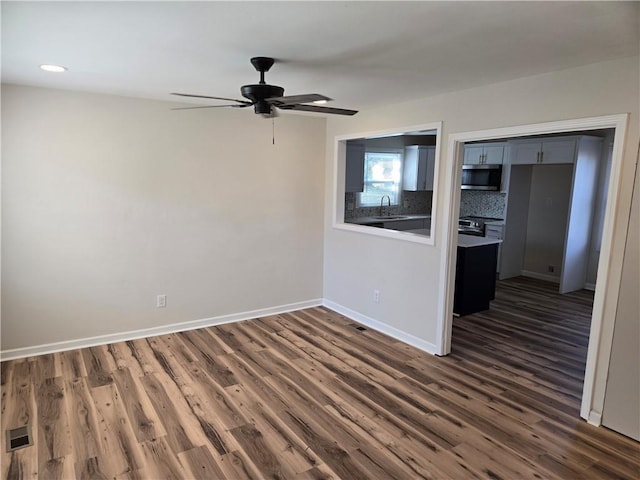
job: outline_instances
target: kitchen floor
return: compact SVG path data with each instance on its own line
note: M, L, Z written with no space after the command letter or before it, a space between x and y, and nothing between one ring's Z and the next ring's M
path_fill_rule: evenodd
M557 292L557 284L526 277L517 277L497 282L496 295L489 310L453 319L452 352L463 357L467 356L482 360L505 370L515 370L545 384L553 385L569 395L571 410L578 416L579 412L593 303L593 291L583 290L562 295Z

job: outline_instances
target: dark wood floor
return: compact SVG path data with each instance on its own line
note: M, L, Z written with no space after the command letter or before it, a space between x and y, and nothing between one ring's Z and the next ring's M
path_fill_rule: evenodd
M73 478L326 479L459 479L472 478L515 479L638 478L640 474L640 444L603 428L594 428L578 418L592 298L588 291L559 296L548 283L523 279L501 282L491 311L455 319L452 355L436 358L369 329L360 332L350 320L322 307L227 325L2 363L2 429L32 424L36 445L5 454L5 439L2 435L2 478Z

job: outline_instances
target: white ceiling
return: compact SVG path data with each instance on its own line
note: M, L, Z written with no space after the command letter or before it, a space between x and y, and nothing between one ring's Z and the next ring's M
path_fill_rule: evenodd
M639 55L640 2L224 2L26 2L2 1L2 82L176 101L168 92L183 92L240 98L239 86L257 82L258 75L249 62L251 56L273 56L278 61L266 77L267 82L285 87L285 94L320 93L335 99L331 106L362 109L592 63L624 56ZM44 63L62 64L70 69L62 75L43 72L37 67Z

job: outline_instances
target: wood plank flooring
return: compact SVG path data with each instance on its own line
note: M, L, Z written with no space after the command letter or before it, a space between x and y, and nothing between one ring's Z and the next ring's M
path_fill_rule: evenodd
M1 364L2 416L2 478L9 479L257 479L572 479L640 478L640 444L604 428L595 428L578 419L592 298L588 291L559 296L551 284L521 278L501 282L490 311L455 319L452 355L439 359L369 329L360 332L354 322L325 308L314 308L227 325L5 362ZM36 445L5 454L4 429L32 424Z

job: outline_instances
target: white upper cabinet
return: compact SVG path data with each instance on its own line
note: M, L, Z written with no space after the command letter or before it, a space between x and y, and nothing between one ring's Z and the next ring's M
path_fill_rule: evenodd
M365 152L365 146L362 144L353 144L347 143L346 150L346 160L345 183L345 192L362 192L364 189L364 174Z
M543 164L571 164L575 162L577 139L576 137L560 137L541 140L515 140L509 142L511 150L509 158L512 165Z
M434 186L435 150L435 146L405 146L403 172L403 190L410 191L426 191L433 190Z
M466 165L491 164L503 164L506 143L486 143L484 144L465 144L464 151L464 156L463 163Z

